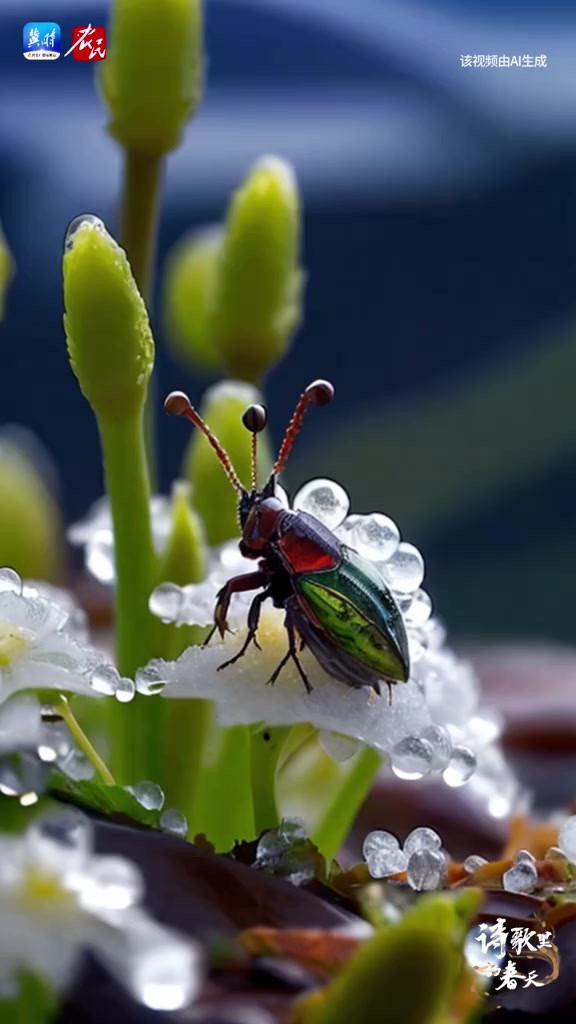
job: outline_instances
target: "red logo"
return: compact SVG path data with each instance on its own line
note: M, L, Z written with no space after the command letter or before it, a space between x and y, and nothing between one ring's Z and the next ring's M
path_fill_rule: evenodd
M72 30L72 45L65 55L66 58L71 52L75 60L80 61L97 61L104 60L106 56L106 29L102 26L93 26L89 24L86 26L75 26Z

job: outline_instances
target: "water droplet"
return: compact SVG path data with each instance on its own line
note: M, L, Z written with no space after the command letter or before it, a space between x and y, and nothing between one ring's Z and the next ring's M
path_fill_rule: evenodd
M76 872L83 868L91 851L93 843L93 828L88 818L76 808L64 808L57 811L49 812L36 818L29 827L25 837L29 856L34 863L39 863L48 868L57 867L60 872L64 869Z
M437 771L443 770L449 762L452 752L452 743L448 731L441 726L433 724L427 727L422 734L422 738L426 740L431 744L433 749L432 770Z
M293 505L294 510L306 512L313 516L331 530L337 528L344 520L348 513L350 504L348 496L344 489L336 482L325 479L314 479L303 486L295 495Z
M32 806L38 802L39 798L38 794L34 792L28 792L21 795L19 799L20 805L24 807L28 807Z
M115 577L114 544L113 533L109 527L102 527L91 536L86 546L85 554L86 568L95 579L105 585L113 584Z
M400 542L400 534L397 526L390 518L378 512L359 517L353 529L351 543L360 556L372 561L385 562L396 552Z
M514 856L514 863L520 863L525 862L534 865L536 864L536 859L533 854L529 851L525 849L520 849Z
M137 999L148 1008L166 1013L176 1011L186 1006L195 996L199 990L202 982L202 974L199 957L193 945L184 943L166 934L155 942L145 942L146 936L142 938L142 949L136 943L135 954L131 966L129 982L130 988Z
M468 856L463 863L464 870L472 874L473 873L485 865L489 863L487 859L479 855L472 854Z
M477 763L475 754L469 748L462 746L456 746L453 750L448 765L443 773L443 778L447 785L454 788L461 786L469 780L474 773Z
M163 806L165 797L161 787L155 783L150 781L144 781L136 785L125 787L127 791L131 793L141 806L148 810L161 810Z
M144 896L144 885L141 873L133 863L119 856L106 856L95 858L91 865L87 884L82 895L83 903L95 909L114 910L121 910L138 904Z
M105 227L100 218L92 214L89 213L80 215L73 219L68 226L66 233L64 246L65 251L69 251L73 248L75 236L81 227L85 225L103 233L107 233Z
M570 863L568 858L559 847L551 846L547 851L544 858L545 860L559 863L564 864Z
M319 741L322 747L325 751L334 761L342 763L351 758L360 749L361 745L360 741L345 736L341 734L332 732L328 730L320 730L318 736Z
M156 695L164 689L166 682L162 677L157 664L151 663L136 672L136 688L137 692L143 695L148 696Z
M427 827L419 827L410 832L403 844L403 849L406 856L410 858L412 854L418 850L424 849L441 850L442 842L441 838L434 829Z
M576 863L576 815L572 815L566 819L560 827L558 839L558 846L571 863Z
M115 695L117 701L123 703L128 703L134 698L136 691L135 684L133 680L126 677L120 677L116 688Z
M60 721L53 722L42 722L41 727L40 740L37 747L38 755L42 761L49 763L53 763L59 758L63 758L71 750L72 742L68 728L64 722Z
M446 860L443 854L435 849L417 849L409 858L407 869L407 880L412 889L416 891L432 891L440 887L445 876L447 868Z
M307 840L308 834L304 822L298 818L283 818L277 829L277 834L284 843L288 845L297 840Z
M101 665L96 668L92 674L90 681L91 687L98 693L108 696L113 696L116 692L119 680L119 675L116 669L110 665Z
M271 830L264 833L258 842L256 853L255 867L271 869L278 864L286 848L286 844L283 839L279 836L277 830Z
M5 592L12 593L20 595L22 592L22 581L17 572L8 567L0 568L0 593Z
M420 586L424 577L424 562L422 556L415 546L405 542L401 542L392 557L382 566L383 573L388 584L392 590L402 594L415 592Z
M182 588L174 583L168 582L163 582L152 591L149 600L149 611L164 623L171 623L179 621L179 617L182 606L183 598Z
M428 594L424 590L420 589L415 593L409 606L404 614L407 623L419 627L424 625L428 620L432 612L432 602Z
M387 831L381 830L374 830L367 834L364 841L362 849L362 853L365 860L377 854L398 851L400 847L399 841L395 835Z
M174 808L168 808L160 815L159 824L161 829L174 835L186 839L188 831L188 823L186 818L181 812Z
M87 781L93 778L95 774L94 766L82 752L76 749L72 749L62 758L58 760L58 767L67 776L75 781Z
M394 745L390 753L393 772L400 778L407 779L417 779L422 777L430 771L432 763L434 751L431 743L423 739L409 736L401 740Z
M503 887L507 892L525 893L529 893L533 891L538 879L537 871L533 864L526 861L521 861L516 863L504 873L502 879Z

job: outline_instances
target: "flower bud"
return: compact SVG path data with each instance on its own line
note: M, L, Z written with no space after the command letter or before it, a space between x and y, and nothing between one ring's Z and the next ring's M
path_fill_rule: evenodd
M70 361L84 395L98 418L118 421L130 417L143 406L154 361L154 344L144 303L135 284L125 253L108 233L101 221L90 215L74 220L68 230L63 263L65 316L64 320Z
M291 166L278 158L268 157L256 162L244 183L234 195L229 209L224 240L214 289L212 333L230 376L258 383L262 376L286 351L293 333L301 320L301 297L303 273L299 266L300 211L297 186Z
M215 545L239 535L238 515L237 510L238 496L232 487L206 438L197 429L193 434L185 459L184 475L193 483L195 505L204 522L209 543ZM250 489L251 436L242 424L241 417L247 406L262 401L257 389L248 384L234 381L225 381L214 386L206 392L201 408L201 414L228 453L238 475L244 486ZM268 478L272 463L266 432L258 434L258 481L260 485Z
M203 78L202 0L166 0L143 3L139 0L114 0L110 31L111 40L107 59L100 65L100 82L103 95L111 116L108 128L111 135L127 149L159 157L178 146L185 122L194 113L201 97Z
M0 227L0 320L2 320L4 315L5 301L5 296L13 275L13 260L3 233Z
M63 531L59 510L43 479L42 464L38 465L34 450L28 451L28 446L19 442L17 435L4 431L0 438L0 565L12 567L24 578L58 582L62 575L63 565Z
M200 518L190 505L191 486L187 481L176 481L173 486L172 497L172 524L167 546L159 565L159 578L182 586L189 583L202 581L206 573L207 551L204 527Z
M199 371L208 373L215 372L221 365L220 356L212 337L210 320L212 295L218 258L221 250L223 232L220 227L212 227L191 234L176 246L168 260L164 282L164 317L167 337L172 346L174 353L184 363Z

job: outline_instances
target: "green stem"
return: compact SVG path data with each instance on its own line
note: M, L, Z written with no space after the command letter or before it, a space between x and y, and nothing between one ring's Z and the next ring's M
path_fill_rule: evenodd
M252 793L254 808L255 835L257 836L264 831L274 828L279 824L281 815L278 808L276 794L276 779L278 767L285 745L292 731L291 727L261 727L251 735L251 761Z
M381 757L371 748L367 748L350 759L349 763L342 766L342 781L330 792L330 799L311 837L329 862L338 852L345 840L362 803L369 791L381 765Z
M66 697L60 695L55 704L56 710L68 727L77 745L89 760L104 783L108 785L115 785L114 777L80 726L71 709Z
M213 701L199 699L172 699L162 701L166 706L163 717L162 726L166 745L165 762L160 780L169 804L184 812L190 823L193 819L198 790L202 783L202 769L205 747L213 720Z
M136 283L149 311L151 307L153 290L153 274L159 213L159 204L164 157L150 154L127 150L124 156L123 183L120 210L120 241L127 254ZM156 479L155 457L154 382L152 378L145 413L145 431L147 455L152 482Z
M154 655L155 622L148 608L149 596L156 582L156 557L153 545L150 515L150 490L142 427L142 413L123 421L98 421L103 453L107 492L110 500L114 531L116 582L115 594L117 662L122 675L131 676ZM155 715L154 699L137 696L131 706L117 705L114 709L112 728L114 770L123 781L138 781L153 776L154 762L159 753Z
M204 751L203 761L197 782L193 807L183 809L188 818L189 834L192 838L199 833L205 834L219 852L229 851L236 841L253 840L255 833L250 778L250 734L247 726L234 726L223 728L214 724Z

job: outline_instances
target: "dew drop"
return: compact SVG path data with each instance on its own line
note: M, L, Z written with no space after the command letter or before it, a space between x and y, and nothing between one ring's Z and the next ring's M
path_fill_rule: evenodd
M165 797L163 791L160 786L153 782L149 781L144 781L136 785L125 787L127 791L131 793L141 806L150 811L154 810L159 811L162 809Z
M430 771L433 759L434 751L430 742L420 738L409 736L401 740L394 745L390 753L392 770L399 778L408 779L417 779L422 777Z
M531 864L534 866L536 863L536 859L533 854L529 851L525 849L520 849L514 856L514 863L523 863L523 862Z
M471 874L478 870L485 865L489 863L487 859L479 855L474 854L468 856L463 863L464 870Z
M417 590L404 614L407 623L419 627L424 625L430 617L432 612L432 602L428 594L423 589Z
M394 834L384 830L374 830L367 834L364 841L362 849L363 858L367 860L376 854L399 851L400 847L399 841Z
M0 569L0 593L6 592L20 595L22 592L22 581L19 575L12 568L4 567Z
M75 236L81 227L85 225L91 227L99 232L106 233L106 230L102 220L93 214L87 213L78 216L71 221L67 229L65 239L65 251L70 251L74 246Z
M410 857L407 866L407 880L411 888L416 891L432 891L439 888L445 876L447 867L444 855L438 850L426 848L415 850Z
M174 808L168 808L160 815L159 824L161 829L174 835L186 839L188 831L188 823L186 817L178 810Z
M372 561L385 562L397 551L400 541L400 534L397 526L390 518L378 512L359 517L353 528L351 543L360 556Z
M475 772L477 763L475 754L469 748L462 746L455 746L447 766L443 773L443 778L447 785L454 788L461 786L467 782Z
M453 749L451 740L448 731L441 726L434 724L427 727L422 734L422 738L426 740L431 744L433 749L432 770L437 771L443 770L449 762Z
M81 751L73 748L69 753L62 758L58 760L58 767L64 774L75 781L87 781L93 778L95 774L95 768L85 755Z
M547 861L555 862L563 864L567 864L569 862L567 857L559 847L551 846L546 852L544 859Z
M441 850L442 842L441 838L434 829L427 827L419 827L410 832L403 844L403 851L409 859L412 854L418 850Z
M402 541L391 557L382 568L386 580L391 589L401 594L412 593L418 590L424 577L424 561L418 549L411 544Z
M116 700L121 703L128 703L134 698L136 691L135 684L133 680L126 677L119 677L118 684L115 693Z
M576 815L572 815L566 819L560 827L558 839L558 846L571 863L576 863Z
M96 580L105 585L113 584L115 577L114 544L112 529L105 527L97 530L87 543L85 557L87 570Z
M331 530L336 529L345 519L349 511L350 503L347 493L337 482L325 479L315 479L310 481L301 488L294 497L293 506L294 510L306 512L313 516Z
M83 897L83 902L96 909L113 910L122 910L137 905L141 900L144 894L144 885L142 875L136 866L124 858L112 855L96 858L91 865L88 881Z
M101 665L96 668L92 674L90 681L90 685L96 692L106 696L114 696L116 692L120 678L116 669L110 665Z
M171 582L163 582L151 594L149 600L149 611L164 623L178 622L183 600L183 595L181 587Z
M502 879L503 887L507 892L524 893L529 893L533 891L538 879L537 871L534 865L526 861L521 861L516 863L504 873Z
M152 696L158 694L164 689L166 682L162 677L157 665L152 663L138 670L136 674L136 688L137 692L145 696Z
M306 840L308 837L307 829L303 821L298 818L283 818L277 829L278 835L283 842L288 845L293 842L299 840Z

